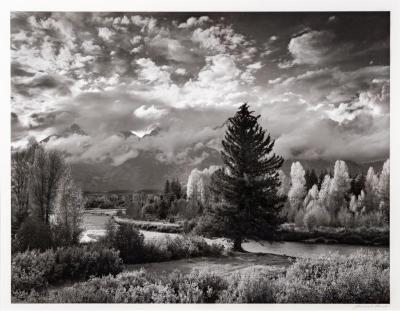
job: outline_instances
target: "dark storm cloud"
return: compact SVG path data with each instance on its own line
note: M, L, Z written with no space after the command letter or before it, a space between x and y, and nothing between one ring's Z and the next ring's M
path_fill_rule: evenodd
M13 142L19 146L31 136L41 139L74 123L78 123L89 136L79 134L52 140L53 147L72 150L76 159L102 160L108 155L117 164L136 156L140 150L161 150L160 159L172 160L186 155L196 142L218 148L223 130L215 129L231 115L239 104L246 101L262 114L263 125L277 138L276 149L286 157L337 157L360 160L382 158L389 152L389 13L356 13L333 12L321 13L136 13L132 12L112 13L34 13L20 12L11 14L11 54L12 111L19 117L13 121ZM120 132L143 131L156 125L163 129L159 137L140 141L120 136Z

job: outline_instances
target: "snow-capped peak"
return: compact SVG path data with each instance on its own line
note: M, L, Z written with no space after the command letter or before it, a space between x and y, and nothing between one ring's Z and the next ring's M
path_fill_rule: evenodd
M143 129L134 131L132 129L130 132L140 138L142 138L145 136L155 134L153 133L158 132L159 129L158 124L153 124Z

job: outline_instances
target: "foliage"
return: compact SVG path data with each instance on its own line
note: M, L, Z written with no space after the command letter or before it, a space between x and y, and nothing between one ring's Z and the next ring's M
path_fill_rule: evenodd
M152 231L168 233L181 233L183 230L182 225L178 223L156 222L158 221L147 221L128 219L124 218L114 217L114 221L119 224L121 223L125 223L133 225L136 228L141 230Z
M30 198L32 214L41 219L44 223L48 224L50 220L50 216L53 212L54 206L54 201L60 180L65 171L67 166L61 153L54 150L46 151L43 147L39 146L35 150L34 160L32 166L29 177L30 193Z
M335 255L313 259L299 259L283 274L274 275L254 270L228 276L222 276L211 272L201 271L194 271L186 275L176 272L166 275L151 275L144 270L133 272L127 272L114 276L97 277L70 287L52 290L48 295L43 296L39 299L33 294L29 299L39 302L66 303L215 303L365 303L388 303L390 298L389 287L389 258L387 254L364 252L345 257Z
M32 251L28 251L23 253L18 253L12 257L11 267L12 271L11 280L11 284L12 292L21 291L28 292L32 289L40 290L45 289L48 285L50 280L54 280L56 263L55 258L54 251L50 250L42 253L36 250Z
M11 188L12 234L13 237L29 213L29 177L33 162L35 150L38 146L38 143L33 143L26 149L12 153L11 160Z
M145 262L167 261L176 259L197 257L206 256L219 256L222 254L224 247L220 245L207 243L203 238L194 236L183 236L171 237L167 235L162 239L158 239L152 240L146 243L145 246L146 257Z
M314 185L318 185L318 177L314 169L308 170L310 169L307 169L304 176L305 177L306 185L306 189L307 191L311 189Z
M286 197L288 194L290 187L290 178L286 176L286 174L282 171L284 170L278 170L280 186L279 186L277 194L281 197Z
M300 162L292 162L290 177L291 175L291 187L288 193L288 198L290 205L290 210L288 216L288 220L293 220L295 217L298 211L302 207L302 203L306 194L306 181L304 176L305 172Z
M209 244L202 238L194 236L180 236L172 237L168 235L160 239L151 240L145 242L142 234L130 224L123 224L117 225L111 221L107 225L107 232L101 243L114 248L119 251L123 262L127 264L134 264L148 262L165 261L177 259L204 256L219 256L222 252L224 247L214 244Z
M204 215L198 218L195 228L193 229L193 233L199 235L207 237L222 237L224 236L224 232L223 228L220 224L210 212L204 214ZM211 208L216 209L220 207L217 207L221 205L224 203L214 203Z
M66 248L59 248L55 250L48 250L41 253L36 250L16 254L12 256L12 292L29 292L33 289L40 291L44 289L50 284L55 284L60 281L73 280L83 280L87 279L91 276L99 276L119 273L122 269L121 261L118 253L114 250L106 248L98 248L91 246L82 246L80 247L74 246Z
M243 104L233 117L229 118L226 133L222 142L223 150L221 154L224 165L223 169L217 170L214 174L212 189L217 195L221 195L225 204L219 206L220 208L210 210L223 227L226 236L234 241L234 248L240 251L243 238L250 236L256 236L267 231L272 232L280 221L279 214L281 207L282 198L277 195L279 183L277 170L281 167L284 159L274 154L270 155L274 145L274 141L261 127L258 122L259 116L254 116L248 105Z
M211 200L211 194L210 190L211 178L212 174L220 167L214 165L201 171L196 168L192 170L188 178L187 189L187 198L192 200L199 201L204 205L208 204Z
M41 220L34 217L27 217L22 223L16 234L12 244L13 244L13 251L24 251L28 249L33 249L46 250L52 246L52 235L51 230L49 225L42 222Z
M298 189L303 189L304 182L303 177L303 171L300 164L296 164L292 165L292 187L288 194L290 206L285 212L288 220L293 221L299 226L305 225L309 230L314 230L315 227L322 226L342 227L351 228L370 226L378 226L385 227L389 224L390 208L390 173L389 166L390 164L389 159L384 163L381 173L377 174L372 167L368 171L364 185L364 178L361 173L350 179L346 163L343 161L336 161L334 172L332 178L328 173L322 178L320 174L320 189L316 184L312 187L302 203L300 194L303 193Z
M118 250L123 262L128 264L142 262L144 261L145 256L144 237L133 225L124 223L118 224L114 223L114 222L111 218L106 226L106 234L102 240L103 243Z
M55 226L54 231L56 236L54 240L56 241L58 245L63 246L78 244L82 229L82 223L83 205L84 205L82 193L79 187L73 181L69 170L64 174L61 178L55 201Z
M296 263L289 268L285 276L278 279L277 283L276 300L280 303L388 303L390 299L389 288L389 260L388 255L368 253L356 253L347 257L335 255L324 256L317 259L298 259Z
M220 293L218 303L271 303L275 302L274 295L274 280L256 270L252 270L242 274L236 274L230 277L227 288Z

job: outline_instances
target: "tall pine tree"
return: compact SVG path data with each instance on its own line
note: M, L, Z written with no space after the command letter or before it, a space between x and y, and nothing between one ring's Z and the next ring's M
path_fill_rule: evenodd
M282 199L277 196L279 181L277 169L282 166L283 158L271 153L275 142L261 127L258 122L259 116L255 116L247 104L243 104L234 116L228 119L227 130L222 143L223 149L221 153L224 167L216 172L213 177L213 183L211 190L218 196L222 197L222 203L216 205L211 211L217 224L223 229L224 235L232 240L234 244L234 250L242 251L241 245L244 238L256 238L261 237L265 238L268 233L272 233L279 221L279 215Z

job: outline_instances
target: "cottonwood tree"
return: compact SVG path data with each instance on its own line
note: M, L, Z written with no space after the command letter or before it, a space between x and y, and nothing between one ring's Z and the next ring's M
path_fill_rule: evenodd
M366 179L365 182L365 210L367 213L370 212L375 211L378 209L379 205L379 178L372 167L370 167L367 173Z
M187 186L187 199L193 199L199 201L203 204L207 204L211 198L211 193L209 188L211 183L211 177L214 172L220 167L214 165L201 171L196 168L192 170L189 176Z
M319 200L322 206L326 207L328 206L329 196L329 191L331 182L331 178L329 174L326 174L324 178L320 187L319 196Z
M300 162L292 162L290 177L291 175L291 187L288 193L288 198L290 205L290 209L288 215L289 220L293 220L293 218L302 207L303 205L303 201L306 195L306 188L305 171L302 166Z
M385 217L385 221L389 223L389 217L390 211L389 213L390 205L390 161L388 158L383 165L382 171L379 177L378 188L378 192L380 199L380 208L383 212Z
M334 176L330 183L329 192L329 196L327 208L331 215L332 219L335 219L340 210L347 207L346 195L350 188L350 180L347 166L345 162L341 160L337 160L335 163L334 172Z
M68 168L61 178L58 188L54 206L54 219L56 230L55 230L57 242L61 245L70 245L77 244L82 230L81 226L82 222L84 203L83 195L81 189L74 183L69 169Z
M37 142L32 142L28 148L12 153L11 162L11 197L12 219L12 235L14 235L22 223L29 214L29 177L33 162L35 150L38 146Z
M66 168L66 165L62 154L58 151L53 150L49 151L45 151L43 147L39 146L35 151L34 159L30 173L30 196L34 215L40 219L44 223L49 224L49 220L53 209L54 200L60 179Z
M280 156L271 153L275 142L258 123L259 116L255 116L247 104L243 104L232 118L228 119L226 132L222 143L223 149L221 153L224 167L214 173L212 190L218 195L222 196L223 203L215 206L212 211L215 220L223 229L224 235L233 241L234 250L242 251L241 245L244 238L265 235L267 231L271 234L280 220L278 215L281 208L282 199L277 194L279 183L277 170L281 167L283 160Z
M315 183L312 188L310 188L307 194L307 195L304 200L303 205L305 209L307 209L309 205L310 202L318 200L318 193L319 195L318 187Z

